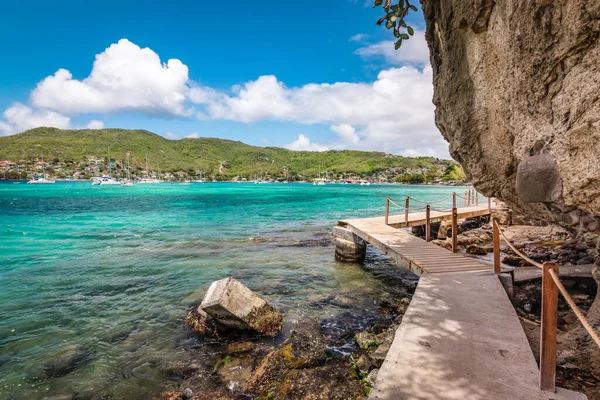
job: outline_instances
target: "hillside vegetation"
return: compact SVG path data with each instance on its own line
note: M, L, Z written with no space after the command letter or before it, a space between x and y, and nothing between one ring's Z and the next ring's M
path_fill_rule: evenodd
M456 163L449 160L442 160L431 157L402 157L379 152L370 152L346 150L334 150L322 152L294 151L281 148L252 146L236 141L212 138L189 138L178 140L170 140L154 133L143 130L108 129L96 130L62 130L54 128L37 128L12 136L0 137L0 160L33 161L43 156L46 161L75 162L86 162L90 157L106 157L109 145L111 158L121 164L129 151L132 167L143 168L147 153L151 170L156 170L159 163L161 171L203 171L206 176L219 175L220 166L222 175L252 178L259 171L276 176L282 175L283 168L287 167L290 176L317 176L319 169L330 174L361 174L370 175L383 171L400 168L406 171L425 168L443 174L446 170L452 171Z

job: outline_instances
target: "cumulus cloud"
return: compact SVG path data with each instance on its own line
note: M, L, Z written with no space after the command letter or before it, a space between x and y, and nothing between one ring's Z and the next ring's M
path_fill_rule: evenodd
M208 88L197 87L199 95L190 98L205 108L201 114L203 118L223 119L247 123L266 120L289 121L304 124L330 124L332 132L339 138L329 143L315 144L303 135L291 144L287 148L351 148L404 153L424 148L430 153L445 157L449 156L447 146L434 124L434 107L432 103L432 69L428 66L422 69L411 66L382 70L374 82L366 83L341 82L330 84L312 84L289 88L272 75L264 76L237 87L229 94Z
M3 135L8 135L16 133L41 126L54 127L64 129L69 127L70 118L53 111L46 109L34 109L16 101L12 106L6 109L3 114L4 121L0 120L0 132Z
M104 124L102 121L98 120L92 120L87 124L86 128L89 129L96 129L94 130L102 129L104 128Z
M35 107L52 109L58 112L69 115L88 112L107 113L125 110L139 111L151 114L165 114L181 116L191 115L192 111L187 108L185 103L188 90L188 67L179 60L171 59L163 63L155 52L148 48L142 48L126 39L121 39L96 56L90 76L82 80L73 79L72 73L65 69L60 69L53 75L47 77L38 84L31 94L31 102Z
M300 134L296 140L289 144L285 146L287 148L291 150L320 151L326 151L330 149L326 146L311 142L309 138L303 134Z
M408 40L403 41L402 46L396 51L394 47L394 41L384 41L376 43L357 49L354 53L365 59L370 59L383 60L392 65L412 65L421 67L429 65L429 50L425 39L425 35L424 31L417 30L412 37Z
M75 79L68 70L62 69L38 83L30 98L31 106L17 103L5 111L0 123L0 134L10 134L37 126L70 127L70 115L86 113L105 113L128 111L188 117L194 115L199 119L227 120L245 123L264 121L284 121L302 124L324 124L330 127L332 140L325 143L314 143L303 133L287 148L312 150L339 149L347 148L384 151L402 154L433 154L444 157L448 156L447 146L434 124L434 107L432 103L432 72L429 66L429 55L423 32L418 30L411 39L405 42L399 51L395 51L392 42L382 42L359 48L356 53L366 59L382 59L399 67L382 70L373 82L310 83L302 86L288 87L274 75L263 75L254 80L235 85L228 91L220 90L188 80L188 67L175 58L163 63L155 52L122 39L97 55L89 76L81 80ZM103 128L103 122L93 119L87 127L94 129ZM176 139L184 136L172 132L165 132L164 137ZM354 40L364 39L355 34ZM197 137L196 132L187 137Z

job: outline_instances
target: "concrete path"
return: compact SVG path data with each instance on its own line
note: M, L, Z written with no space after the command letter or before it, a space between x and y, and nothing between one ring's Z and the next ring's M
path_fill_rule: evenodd
M381 400L420 399L452 400L515 399L529 400L544 399L586 399L583 395L561 390L556 394L549 394L538 389L538 367L514 309L497 277L487 272L478 272L442 274L426 274L421 277L416 292L397 332L393 343L377 378L376 385L369 398Z

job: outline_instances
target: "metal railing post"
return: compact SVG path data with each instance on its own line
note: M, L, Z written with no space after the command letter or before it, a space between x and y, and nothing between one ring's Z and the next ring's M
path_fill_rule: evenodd
M492 219L493 233L493 242L494 274L498 274L501 272L500 251L500 232L499 227L495 218Z
M452 249L453 253L456 253L458 249L457 248L457 237L458 233L457 214L457 208L453 206L452 215Z
M558 298L558 287L550 275L549 271L553 269L557 277L559 273L559 266L554 263L543 263L542 288L542 301L541 322L540 345L540 389L546 391L555 392L556 365L556 350Z
M405 223L409 224L408 223L409 205L409 201L410 197L408 196L406 196L405 205Z
M390 199L388 195L386 198L386 203L385 220L385 224L388 225L389 213L389 203Z
M430 216L430 206L428 203L426 206L426 233L425 231L426 241L428 242L431 240L430 233L431 235Z

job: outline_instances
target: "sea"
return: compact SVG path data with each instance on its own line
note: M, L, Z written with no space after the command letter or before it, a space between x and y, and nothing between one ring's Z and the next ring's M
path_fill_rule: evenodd
M233 276L283 312L285 323L302 315L318 319L325 328L343 323L357 330L373 316L381 294L399 289L396 278L412 278L379 251L369 248L365 264L340 263L335 260L331 231L339 219L384 215L386 195L401 204L406 194L429 202L466 189L462 187L418 185L316 185L299 183L256 184L250 183L166 183L128 187L94 186L89 182L61 182L51 185L28 185L24 182L0 181L0 399L148 399L178 386L177 378L169 375L167 366L196 357L204 350L202 341L192 336L183 323L189 308L199 303L212 281ZM392 213L403 214L403 210L391 206ZM331 350L344 354L343 346Z

